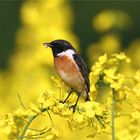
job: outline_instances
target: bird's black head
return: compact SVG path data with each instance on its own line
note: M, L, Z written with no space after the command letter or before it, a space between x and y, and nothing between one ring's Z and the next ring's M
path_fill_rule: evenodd
M60 54L59 53L67 51L69 49L71 49L75 51L76 50L72 47L71 43L67 42L69 41L63 40L55 40L49 43L45 43L42 45L48 46L52 49L54 57L58 55L56 54Z

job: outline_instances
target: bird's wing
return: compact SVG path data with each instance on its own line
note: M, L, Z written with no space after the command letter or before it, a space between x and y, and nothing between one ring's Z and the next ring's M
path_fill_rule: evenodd
M89 76L88 78L89 74L89 71L86 65L86 64L82 58L79 54L73 54L73 57L76 63L77 64L80 71L85 80L86 86L86 100L90 100L88 94L89 91L90 93L90 89Z

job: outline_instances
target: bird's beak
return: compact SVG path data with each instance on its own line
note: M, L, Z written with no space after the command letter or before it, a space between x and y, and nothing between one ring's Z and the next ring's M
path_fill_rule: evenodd
M52 44L50 43L44 43L42 44L46 47L52 47Z

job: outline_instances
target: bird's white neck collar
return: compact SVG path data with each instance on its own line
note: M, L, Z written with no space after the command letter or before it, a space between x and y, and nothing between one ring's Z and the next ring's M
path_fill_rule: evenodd
M70 49L67 50L57 54L57 56L61 56L59 57L63 56L67 56L72 58L74 53L75 55L76 53L74 50Z

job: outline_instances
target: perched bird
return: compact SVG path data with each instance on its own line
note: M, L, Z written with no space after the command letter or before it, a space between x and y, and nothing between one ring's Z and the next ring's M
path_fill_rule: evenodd
M62 102L65 103L73 91L74 91L77 93L78 97L75 104L71 107L73 107L73 111L74 113L79 99L80 95L83 95L85 99L85 101L89 101L90 99L88 94L90 90L90 85L88 76L89 74L88 69L85 62L84 61L81 56L80 56L69 42L65 40L55 40L49 43L44 43L43 45L47 46L45 47L49 47L53 50L52 51L54 58L54 65L55 69L58 74L67 85L72 89L67 98Z

